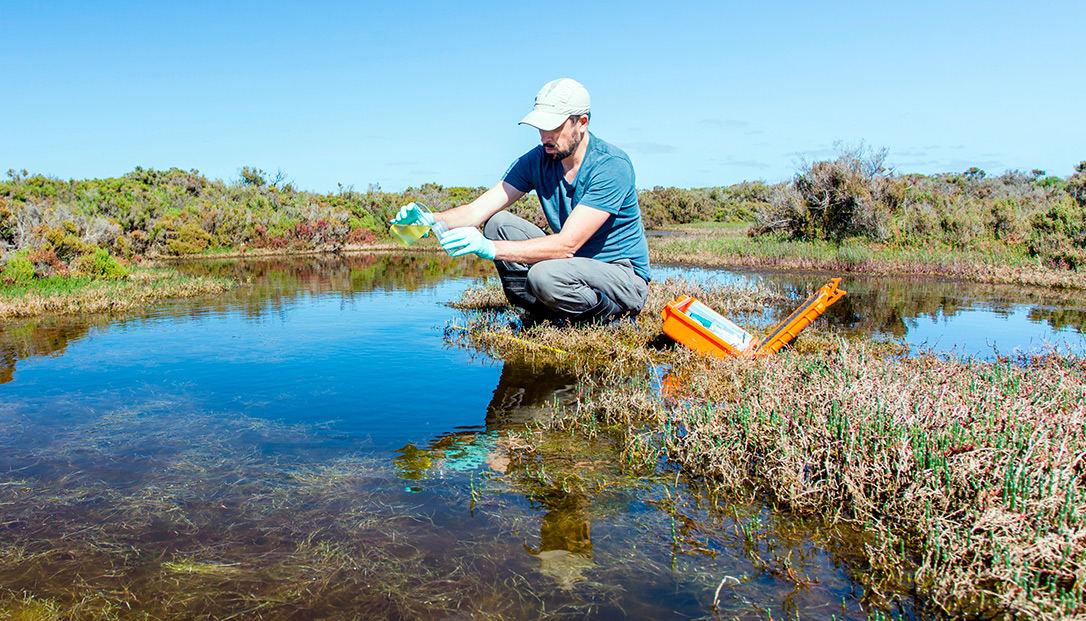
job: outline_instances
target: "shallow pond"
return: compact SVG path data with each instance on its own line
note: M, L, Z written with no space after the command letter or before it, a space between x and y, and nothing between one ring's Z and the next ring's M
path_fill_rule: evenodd
M63 609L77 616L376 618L722 618L745 617L866 618L872 604L909 613L916 605L905 593L895 602L874 602L861 586L860 537L811 519L777 513L760 501L719 504L694 482L666 470L635 476L620 469L612 443L556 433L540 437L534 450L524 450L524 431L575 397L577 386L562 370L505 364L446 344L443 330L463 317L445 304L490 273L488 265L433 256L378 255L184 264L183 269L235 277L245 285L219 297L174 302L122 318L48 318L0 323L0 612L34 615ZM842 328L962 351L990 352L990 339L1003 351L1061 338L1081 347L1084 307L1076 298L946 283L849 278L841 285L850 292L824 319ZM764 278L800 298L824 282L820 274L767 275L662 267L658 277L687 273L693 278Z

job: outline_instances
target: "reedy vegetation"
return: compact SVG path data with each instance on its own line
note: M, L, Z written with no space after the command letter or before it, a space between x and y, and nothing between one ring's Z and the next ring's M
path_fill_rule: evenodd
M649 303L636 322L608 328L536 326L513 336L502 313L480 312L470 330L449 335L500 358L561 364L578 372L583 388L577 403L555 424L593 433L613 433L622 439L624 463L635 470L652 471L662 459L715 483L723 494L764 496L779 507L853 523L875 537L865 551L870 570L860 577L869 592L889 598L911 590L928 613L953 617L1016 615L1025 618L1057 619L1086 614L1082 585L1086 582L1086 367L1080 358L1055 355L987 361L922 354L902 357L895 346L868 340L846 340L818 329L817 322L780 354L762 359L706 360L681 347L660 347L662 305L680 293L696 295L759 334L750 323L770 300L771 291L702 286L678 280L652 284ZM499 290L466 295L460 307L486 309L501 308Z

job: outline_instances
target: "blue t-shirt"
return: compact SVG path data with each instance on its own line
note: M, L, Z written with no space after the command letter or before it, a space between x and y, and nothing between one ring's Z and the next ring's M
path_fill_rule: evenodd
M502 179L521 192L536 191L547 221L553 231L559 232L574 207L582 204L612 214L574 255L609 262L629 259L636 273L646 280L650 280L648 249L636 192L633 165L625 152L589 133L587 151L573 184L566 183L561 163L548 157L541 144L519 158L510 167Z

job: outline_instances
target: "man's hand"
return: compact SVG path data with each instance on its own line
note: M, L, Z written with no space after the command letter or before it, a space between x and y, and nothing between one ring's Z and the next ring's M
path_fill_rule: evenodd
M457 257L467 254L473 253L484 259L495 260L496 249L493 241L487 239L476 227L460 227L452 229L441 237L441 245L451 257Z
M394 225L418 225L433 226L435 219L431 212L424 206L420 206L414 202L402 206L396 216L389 222Z

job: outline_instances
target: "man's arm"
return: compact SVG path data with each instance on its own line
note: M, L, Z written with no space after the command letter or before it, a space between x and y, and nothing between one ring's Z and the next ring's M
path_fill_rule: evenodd
M459 227L470 226L480 227L496 213L510 206L526 194L504 181L500 181L472 202L441 212L434 214L435 220L444 221L450 229Z
M611 216L608 212L586 205L580 204L574 208L558 233L521 241L495 240L495 260L507 261L532 264L546 259L571 258Z

